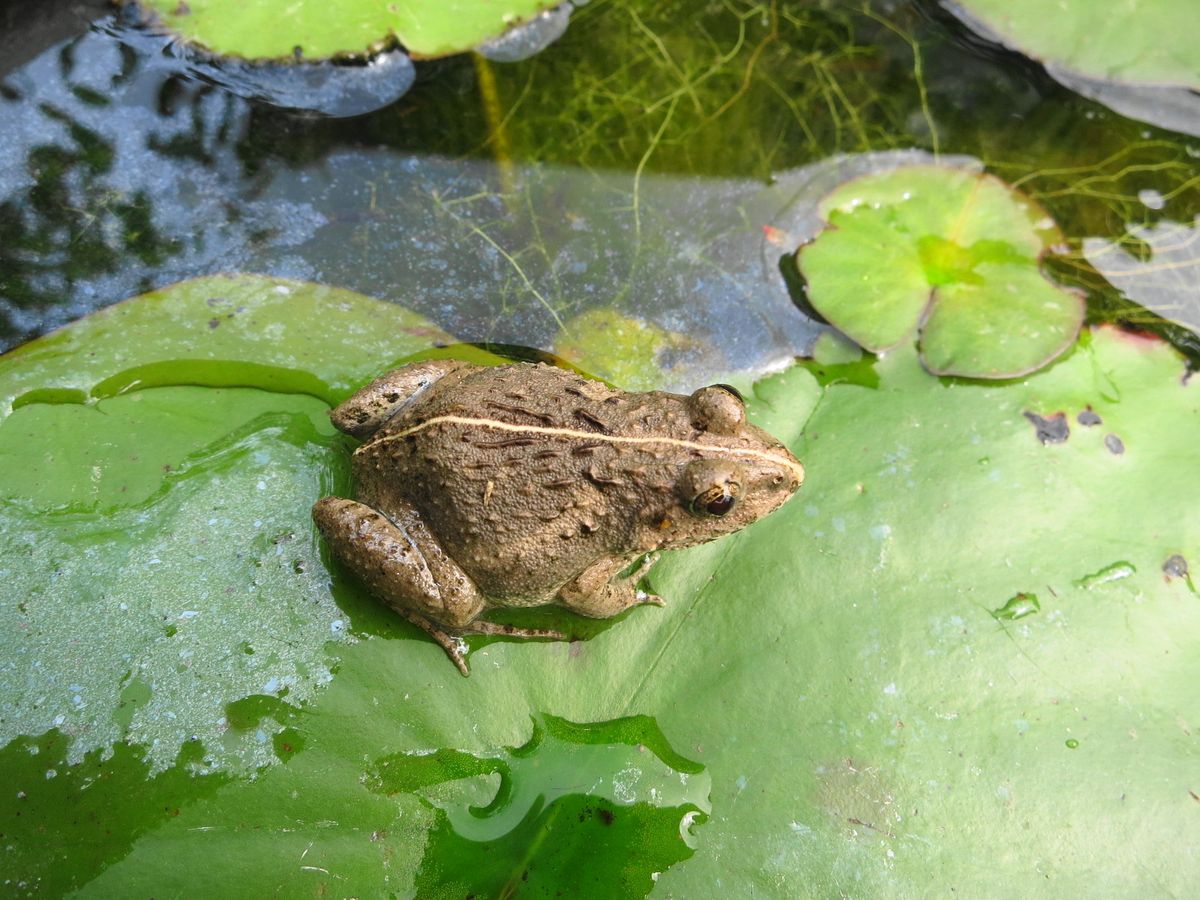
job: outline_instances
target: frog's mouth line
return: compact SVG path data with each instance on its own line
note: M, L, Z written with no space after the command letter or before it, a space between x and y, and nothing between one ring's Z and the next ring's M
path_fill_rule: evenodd
M597 432L547 426L522 425L484 418L445 415L434 417L404 430L383 436L361 446L354 452L359 453L385 442L402 439L438 424L454 424L522 434L529 434L622 444L654 444L671 446L713 454L755 459L790 470L800 484L804 478L804 468L799 462L764 451L748 448L723 447L686 440L662 437L636 437L608 435Z

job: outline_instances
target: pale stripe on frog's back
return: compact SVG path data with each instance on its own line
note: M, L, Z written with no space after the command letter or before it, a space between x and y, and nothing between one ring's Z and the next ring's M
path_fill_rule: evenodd
M386 434L360 447L355 453L361 453L387 442L400 440L441 424L449 424L526 435L540 436L549 439L565 439L604 443L619 446L651 446L656 445L698 452L710 457L723 456L731 458L752 459L792 471L799 481L804 479L804 467L793 459L761 449L722 445L661 436L624 436L607 434L600 431L586 431L559 427L510 423L497 419L450 415L436 416L398 431Z

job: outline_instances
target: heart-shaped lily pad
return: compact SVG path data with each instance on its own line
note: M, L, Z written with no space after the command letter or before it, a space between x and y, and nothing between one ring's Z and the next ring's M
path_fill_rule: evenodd
M559 5L560 0L409 0L400 3L383 0L343 0L337 3L314 0L139 0L140 5L152 11L169 30L215 53L251 59L279 59L301 55L307 60L349 55L364 55L397 39L411 55L422 57L440 56L471 49L548 8Z
M809 470L803 491L770 517L721 541L666 554L650 577L666 608L635 610L590 639L567 643L470 640L473 676L462 679L437 646L374 600L323 552L307 512L318 495L347 492L350 442L330 427L325 408L359 383L442 336L412 312L344 291L259 278L217 278L178 285L90 317L1 359L0 468L27 474L0 481L0 802L7 887L48 896L441 896L704 897L992 895L998 882L1022 898L1093 894L1098 883L1123 896L1187 895L1195 881L1196 703L1200 606L1189 570L1200 553L1200 488L1191 468L1200 429L1195 386L1168 345L1106 328L1084 335L1070 359L1033 377L1005 383L943 382L927 377L908 348L867 364L834 347L747 390L748 414L795 450Z
M1061 237L1046 211L993 177L955 169L919 165L851 180L824 198L819 211L830 226L798 251L798 264L807 284L809 302L832 324L869 351L880 352L899 345L919 327L922 361L935 374L1004 379L1036 370L1063 352L1075 339L1084 316L1083 298L1049 282L1040 269L1040 255Z

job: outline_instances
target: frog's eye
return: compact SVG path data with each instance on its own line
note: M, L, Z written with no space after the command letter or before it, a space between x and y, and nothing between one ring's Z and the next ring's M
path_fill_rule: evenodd
M678 487L690 513L698 517L723 517L735 508L741 493L741 469L736 464L725 460L695 460L686 467Z
M746 418L743 399L738 391L730 385L718 384L701 388L691 395L689 403L693 425L700 430L718 434L735 434L745 422Z
M694 515L701 516L706 515L714 517L720 517L725 515L733 509L737 500L737 484L727 484L714 487L694 498L690 506L690 512Z

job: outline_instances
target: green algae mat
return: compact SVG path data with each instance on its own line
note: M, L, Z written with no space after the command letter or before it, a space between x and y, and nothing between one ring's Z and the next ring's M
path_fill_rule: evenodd
M787 442L808 467L806 486L777 514L726 540L666 556L650 577L666 608L643 608L565 644L471 640L472 677L463 680L435 645L372 601L328 558L307 517L315 497L348 490L348 441L329 426L325 410L377 372L451 339L401 307L323 287L247 276L196 280L123 303L0 358L0 710L5 887L14 894L446 896L711 896L1187 894L1197 845L1200 601L1187 568L1200 556L1200 484L1195 477L1200 399L1168 345L1111 329L1087 330L1051 368L1018 381L980 383L931 377L908 345L860 363L801 364L757 383L747 401L752 417ZM574 627L565 614L531 610L527 620Z

